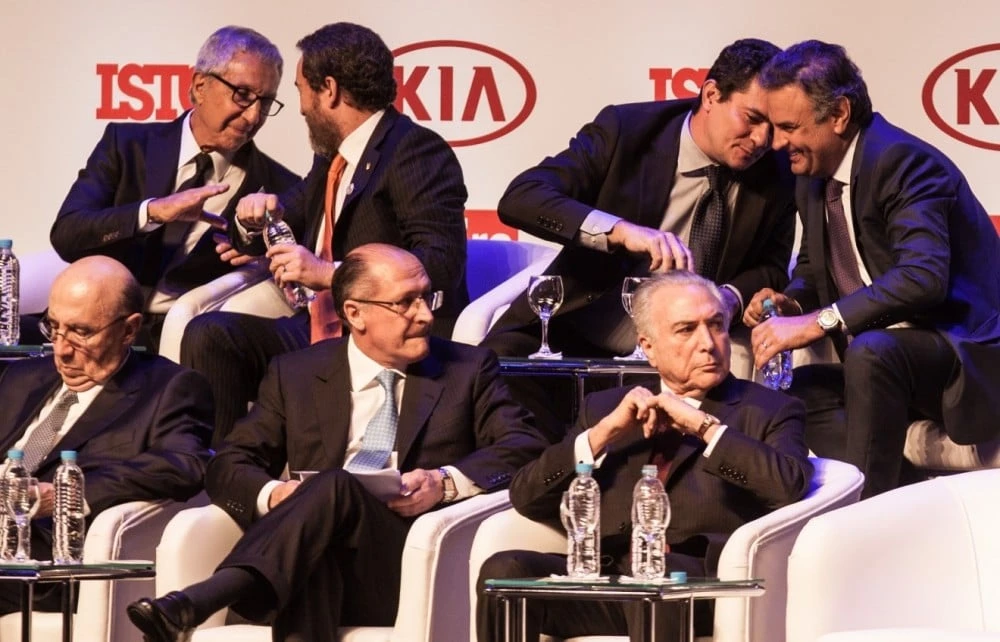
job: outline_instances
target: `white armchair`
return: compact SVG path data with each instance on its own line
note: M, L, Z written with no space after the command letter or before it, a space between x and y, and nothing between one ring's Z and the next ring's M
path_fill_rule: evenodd
M1000 474L996 469L942 477L897 489L813 519L801 532L789 559L788 582L787 639L791 642L901 642L979 640L1000 640L1000 525L997 503Z
M171 518L183 509L203 505L208 499L203 493L185 503L164 500L152 502L136 501L118 505L101 512L94 520L87 534L84 549L84 561L144 559L153 561L156 546L164 529ZM74 639L81 642L141 642L143 636L129 621L125 613L125 605L151 592L153 579L121 581L85 581L80 583L78 606L73 628ZM61 640L61 614L34 612L32 616L32 637L36 640ZM0 617L0 642L21 640L21 617L19 612Z
M470 239L468 243L467 274L466 280L471 301L458 317L452 335L454 341L475 345L479 344L493 324L517 296L527 288L530 276L540 274L555 257L557 250L550 246L526 242Z
M250 264L236 269L182 295L173 303L164 320L160 339L159 354L175 362L180 363L180 348L184 330L192 318L196 315L215 310L238 312L271 318L290 316L293 312L283 293L274 283L266 269L256 264Z
M20 271L19 306L21 314L39 314L47 308L49 291L55 278L68 264L62 260L54 250L50 249L18 256Z
M470 626L467 578L469 574L469 553L476 529L485 518L510 506L506 491L477 496L418 517L411 528L403 551L399 606L394 627L346 627L339 630L341 642L438 642L463 640ZM206 578L231 549L242 533L235 522L219 507L208 506L180 513L169 525L157 550L157 565L156 594L161 595ZM195 642L268 642L271 638L270 627L249 625L224 626L226 611L214 615L196 631L193 637Z
M810 491L805 498L743 525L732 534L723 549L719 563L718 576L724 579L765 579L766 594L757 598L729 598L716 601L713 642L783 642L786 598L788 594L786 583L787 559L798 534L812 517L858 501L864 479L856 467L839 461L811 457L815 472ZM473 543L470 562L470 601L475 608L475 582L482 563L493 553L504 550L521 549L564 553L566 549L565 532L531 521L511 509L487 519L480 528ZM575 639L571 642L627 642L628 638L621 636L589 636Z

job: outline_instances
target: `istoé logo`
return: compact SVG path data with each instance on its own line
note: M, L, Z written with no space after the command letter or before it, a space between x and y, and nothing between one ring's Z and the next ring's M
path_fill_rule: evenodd
M955 54L944 61L931 72L925 82L922 93L923 106L929 118L937 127L950 136L962 142L985 149L1000 150L1000 120L994 106L1000 106L1000 83L993 82L1000 66L1000 42L976 47Z
M525 121L535 106L537 93L533 79L525 66L508 54L483 44L457 40L433 40L404 45L392 51L396 59L395 73L398 89L395 107L416 120L430 125L454 147L477 145L502 137L515 129Z
M101 101L96 111L96 118L100 120L115 120L119 119L144 121L153 118L160 120L172 120L185 110L191 107L189 92L192 76L192 66L176 64L142 64L129 63L120 66L116 64L96 64L96 70L101 86Z

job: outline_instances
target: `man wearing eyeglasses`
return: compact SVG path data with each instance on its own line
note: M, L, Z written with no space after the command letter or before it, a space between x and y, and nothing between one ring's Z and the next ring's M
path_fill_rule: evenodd
M199 50L189 93L194 108L170 123L110 124L65 199L51 230L51 244L65 261L92 255L108 255L126 265L143 287L145 322L140 341L155 350L163 317L178 296L227 272L234 268L229 240L215 233L227 229L241 196L261 190L282 190L294 184L299 177L257 149L252 139L269 117L278 113L284 105L275 98L284 65L278 49L262 35L250 29L228 25L213 33ZM238 257L234 264L248 263L250 258Z
M287 221L299 244L276 245L267 250L271 271L279 284L299 283L317 293L309 308L289 318L267 319L249 314L211 312L195 318L187 327L181 347L181 363L203 373L212 385L217 415L214 443L218 445L254 399L271 357L340 335L340 324L332 305L331 282L335 280L336 265L352 249L370 242L390 243L414 253L424 267L435 290L445 292L434 334L449 338L454 320L469 300L465 285L466 249L465 203L467 196L462 171L454 152L440 136L395 110L396 85L392 53L379 36L364 26L337 22L323 27L296 43L302 54L297 67L296 87L316 158L306 179L282 194L253 194L241 199L236 212L239 226L260 230L268 212ZM251 242L236 244L246 254L264 254L265 248L259 236Z
M25 468L41 482L40 508L32 525L32 557L43 561L51 558L53 479L61 450L75 450L85 477L85 498L88 520L111 506L135 500L175 499L181 502L200 492L209 455L208 443L211 432L212 401L202 377L161 357L130 350L141 324L143 297L138 282L123 265L108 257L86 257L70 265L56 278L50 292L44 330L53 344L53 357L21 360L8 366L0 378L0 451L16 448L23 451ZM55 586L37 586L34 609L59 611L61 591ZM0 586L0 614L18 611L20 591L4 582Z
M430 337L436 299L427 272L413 254L388 244L367 244L349 253L338 269L333 287L336 309L350 335L274 358L261 388L260 398L248 417L240 421L210 464L205 486L210 498L243 528L245 533L210 579L154 600L144 599L129 606L129 616L151 642L181 640L212 613L227 606L257 622L274 610L273 640L337 641L339 626L391 626L397 611L402 549L410 526L418 515L470 496L505 488L516 469L541 454L544 443L524 409L513 401L499 375L498 360L492 351ZM389 468L401 471L401 487L396 495L378 500L353 473ZM304 482L277 479L286 466L293 471L319 471Z

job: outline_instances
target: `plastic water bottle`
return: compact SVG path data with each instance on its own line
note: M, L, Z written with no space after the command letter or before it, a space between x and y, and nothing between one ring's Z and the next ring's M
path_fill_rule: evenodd
M266 223L264 233L265 246L269 248L274 245L297 244L294 234L288 224L283 220L275 219L268 210L265 214ZM296 308L303 308L307 306L312 298L301 284L295 283L290 283L285 286L288 290L289 303Z
M17 345L20 337L19 296L19 263L12 251L12 239L0 239L0 345L8 346Z
M23 465L23 452L18 449L10 449L0 477L0 518L0 558L10 561L14 559L18 546L18 532L15 520L10 514L8 506L8 478L22 478L30 476Z
M666 570L666 529L672 516L668 498L663 486L657 476L657 467L653 465L645 465L642 469L642 476L634 487L632 510L631 566L632 576L637 579L652 580L662 578Z
M572 482L565 496L565 505L563 509L563 524L567 527L568 541L567 573L570 577L583 578L594 578L600 576L600 490L597 482L592 476L592 464L578 463L576 467L577 476Z
M773 390L787 390L791 385L793 377L792 353L789 349L773 356L761 369L765 385ZM769 298L764 300L762 321L774 316L778 316L777 309L772 300Z
M82 564L85 532L84 489L84 476L76 461L77 453L71 450L61 451L61 464L56 471L54 479L54 492L55 498L53 518L53 561L58 564Z

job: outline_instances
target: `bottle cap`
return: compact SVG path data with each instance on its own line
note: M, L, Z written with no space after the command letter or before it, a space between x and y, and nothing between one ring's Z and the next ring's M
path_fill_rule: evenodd
M687 573L684 571L672 571L669 575L670 581L680 583L687 583Z
M12 239L0 239L0 249L11 249L13 244Z
M11 459L23 459L23 450L14 448L9 450L8 451L7 456Z
M649 464L643 465L641 473L645 477L654 477L657 475L658 469L655 464Z
M577 474L581 474L590 475L593 469L593 465L589 463L580 462L575 465L575 470Z
M764 312L774 311L776 308L774 303L771 298L766 298L762 304Z
M77 455L76 451L72 450L64 450L60 452L61 461L65 462L70 461L75 462L77 459Z

